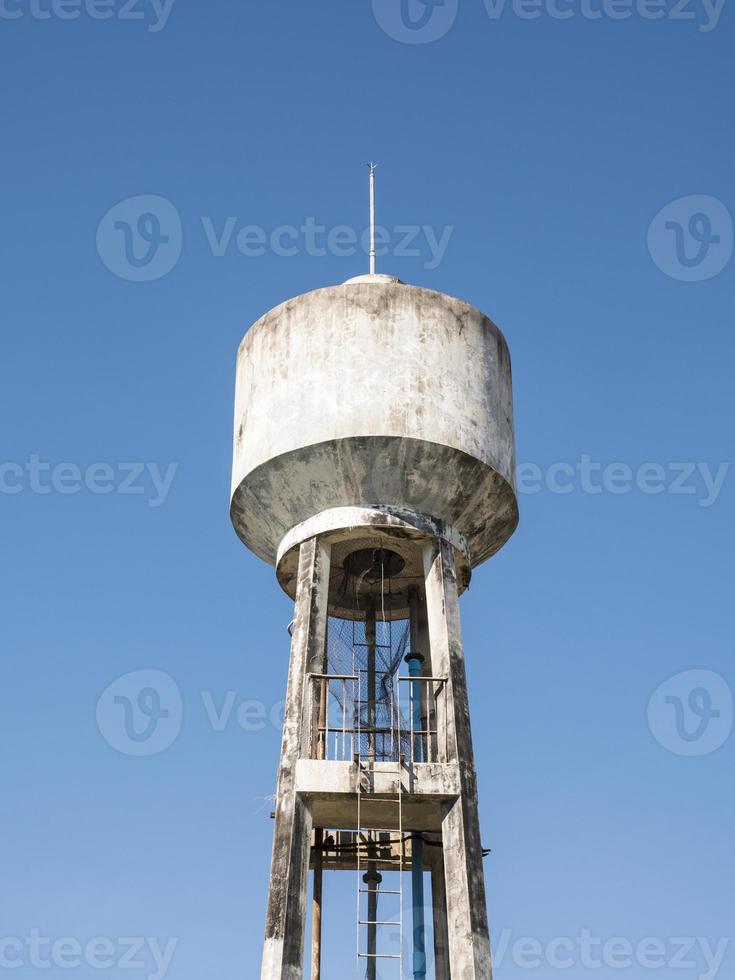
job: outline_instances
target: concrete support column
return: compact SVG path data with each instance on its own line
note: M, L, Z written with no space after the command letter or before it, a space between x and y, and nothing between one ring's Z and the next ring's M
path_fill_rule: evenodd
M434 972L435 980L451 980L449 960L449 949L447 929L447 909L444 864L441 850L431 847L431 872L434 947L434 955L435 967Z
M448 761L457 763L460 777L460 797L446 805L442 826L443 849L448 917L447 924L451 975L457 980L491 980L492 974L477 796L477 786L472 743L466 677L459 616L455 562L451 547L438 538L424 551L424 567L426 579L426 601L433 669L448 677L446 704L446 744Z
M312 889L312 946L311 969L311 980L321 980L322 917L323 875L323 854L322 849L324 841L324 834L323 829L316 829L315 834L315 842L314 865Z
M436 732L435 736L427 736L427 753L430 757L427 761L446 761L445 742L443 734L445 730L444 714L440 725L439 714L440 706L443 702L441 690L435 683L422 685L424 689L423 694L424 702L423 707L425 726L427 730ZM422 588L416 610L417 630L417 647L424 657L422 665L422 673L427 676L442 676L434 667L432 659L425 598Z
M325 648L330 549L317 538L311 538L301 545L282 744L277 790L275 826L261 980L301 980L303 973L304 941L308 871L312 826L311 816L307 803L296 794L295 783L296 764L306 745L308 703L307 676L309 672L322 672Z

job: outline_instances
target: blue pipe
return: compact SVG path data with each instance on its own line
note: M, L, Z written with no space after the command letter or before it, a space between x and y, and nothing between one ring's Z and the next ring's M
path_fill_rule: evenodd
M412 888L413 920L413 980L424 980L426 975L425 929L424 910L423 840L419 834L415 834L412 839ZM416 681L411 684L413 691L413 727L415 733L421 731L422 723L421 683ZM409 676L420 677L423 658L420 654L410 654L406 659L409 666ZM414 761L418 762L422 761L422 735L414 735Z

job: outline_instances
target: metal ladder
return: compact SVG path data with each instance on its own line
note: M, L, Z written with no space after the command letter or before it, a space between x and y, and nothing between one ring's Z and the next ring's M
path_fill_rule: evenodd
M399 980L403 975L403 871L405 863L405 842L403 838L403 783L400 720L400 711L395 712L396 721L395 730L391 721L391 761L396 760L396 769L380 769L382 775L397 777L397 794L387 796L374 793L375 761L379 755L385 756L385 732L383 732L383 752L378 753L378 735L375 712L372 716L373 730L363 731L362 724L362 688L362 676L368 672L354 664L353 671L356 677L355 722L357 741L354 761L357 767L357 826L355 834L357 879L357 893L356 980L388 980L378 973L378 964L388 961L397 964ZM387 832L390 841L397 834L399 851L397 863L398 889L381 889L382 877L376 870L377 861L370 859L371 842L375 842L376 859L381 830L362 828L362 805L364 794L373 802L386 806L396 806L396 827ZM377 932L379 927L397 927L399 936L399 953L379 952L377 944ZM389 920L378 918L378 901L380 896L391 896L398 901L398 918ZM369 741L367 760L362 755L362 735L367 733ZM385 646L372 640L373 648ZM374 672L367 685L375 682ZM391 702L391 719L395 716ZM372 778L374 791L369 791ZM360 647L364 644L355 643L353 647ZM365 852L363 862L363 843Z
M402 976L403 946L403 873L406 857L406 847L403 835L402 774L402 756L399 743L397 769L381 770L381 774L397 776L397 794L393 796L378 795L372 792L364 794L363 784L375 773L370 759L366 769L360 753L356 756L357 772L357 824L356 837L357 895L357 922L356 977L361 980L387 980L377 972L378 962L393 961L397 964L399 980ZM387 831L390 843L391 861L395 837L399 840L396 868L398 875L398 888L390 889L381 888L382 877L376 869L381 830L362 828L362 795L368 796L371 801L386 806L396 806L397 827ZM399 953L379 952L377 944L377 930L381 927L397 927L399 936ZM398 901L398 918L387 920L378 917L378 903L380 896L391 896ZM375 858L371 860L370 852L374 845ZM385 865L385 858L381 857L380 863ZM365 969L361 977L361 966Z

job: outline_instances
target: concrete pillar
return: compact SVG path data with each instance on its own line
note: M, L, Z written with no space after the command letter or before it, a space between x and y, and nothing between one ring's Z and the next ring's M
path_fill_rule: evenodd
M447 913L445 879L444 865L441 849L432 847L431 866L434 952L435 965L434 972L435 980L451 980L447 928Z
M312 888L312 945L311 968L311 980L321 980L322 919L323 873L323 854L322 849L324 841L324 834L323 829L316 829L315 834L315 843L314 864Z
M457 980L491 980L492 974L478 808L476 775L474 762L464 658L459 617L455 562L452 547L438 539L424 551L424 567L426 579L426 600L433 669L448 677L446 704L446 744L448 761L457 763L460 777L460 796L452 803L446 805L442 826L442 834L448 919L447 923L451 974Z
M309 854L311 843L312 822L308 804L296 794L295 783L296 764L306 743L308 704L307 675L310 671L322 672L325 646L330 549L318 539L310 539L301 545L285 712L276 802L276 813L261 980L301 980L303 972L304 942Z
M444 719L443 715L440 727L437 709L437 705L434 695L438 685L432 683L428 685L424 684L423 696L424 700L423 706L425 725L426 729L437 732L435 736L427 736L427 761L436 762L445 760L446 756L443 750L444 740L440 734L444 729ZM432 663L425 597L422 588L416 611L418 649L423 655L422 673L427 676L441 676Z

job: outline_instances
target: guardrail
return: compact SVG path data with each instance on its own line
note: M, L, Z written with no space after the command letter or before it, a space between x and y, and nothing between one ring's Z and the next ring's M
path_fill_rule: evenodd
M365 697L364 670L356 674L311 674L309 678L310 711L307 754L309 758L330 761L353 761L356 756L375 762L398 761L399 757L409 763L442 761L446 759L446 678L426 676L392 676L391 683L378 686L387 693L381 700L371 700Z
M410 763L444 761L447 757L446 724L446 677L418 676L398 676L399 704L402 704L401 694L407 684L408 690L407 725L406 734L410 748Z

